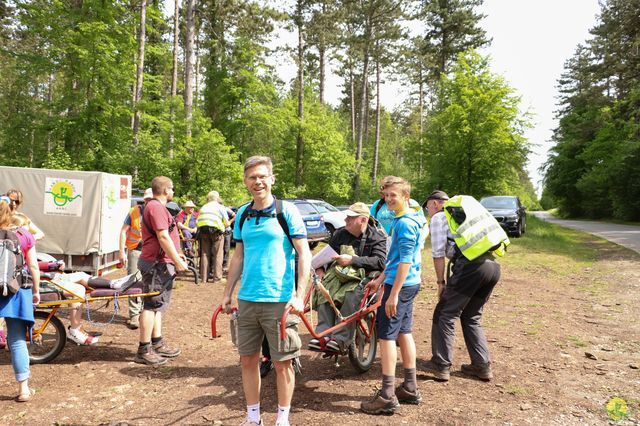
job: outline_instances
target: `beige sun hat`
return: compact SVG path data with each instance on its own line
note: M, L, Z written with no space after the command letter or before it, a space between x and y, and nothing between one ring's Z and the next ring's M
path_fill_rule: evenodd
M356 202L349 207L349 209L345 210L345 214L348 216L354 217L361 216L369 218L370 216L370 212L366 205L362 202Z
M183 209L184 208L192 207L194 208L197 206L190 200L186 201L183 205Z

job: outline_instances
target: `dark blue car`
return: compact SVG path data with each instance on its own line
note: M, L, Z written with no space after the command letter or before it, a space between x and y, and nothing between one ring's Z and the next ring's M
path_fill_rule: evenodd
M323 218L311 204L305 200L301 199L287 199L286 201L293 203L298 209L304 221L307 232L307 237L310 247L314 248L319 242L328 240L330 235L325 225Z

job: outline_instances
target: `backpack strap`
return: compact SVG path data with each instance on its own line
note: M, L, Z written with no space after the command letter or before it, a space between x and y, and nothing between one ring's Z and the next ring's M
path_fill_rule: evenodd
M385 201L384 197L383 197L378 200L378 204L376 206L374 210L374 218L378 219L377 218L377 216L379 212L386 202Z
M275 216L279 224L287 237L287 238L295 251L295 246L292 239L288 223L284 215L283 210L283 202L280 198L276 198L276 204L275 209L276 213ZM253 200L243 211L240 217L239 224L239 228L241 233L244 224L249 215L249 209L252 209L253 205Z

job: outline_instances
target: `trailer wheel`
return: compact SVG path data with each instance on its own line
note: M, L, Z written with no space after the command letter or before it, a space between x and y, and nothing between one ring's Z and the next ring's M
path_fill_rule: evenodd
M353 341L349 347L348 353L350 362L359 373L367 372L371 367L376 356L377 348L377 334L375 320L375 315L372 311L363 319L356 323L356 329Z
M34 311L35 323L33 329L33 341L31 342L27 339L28 345L30 364L40 364L47 363L57 357L64 347L66 342L66 331L62 321L55 316L50 317L49 312L41 311Z

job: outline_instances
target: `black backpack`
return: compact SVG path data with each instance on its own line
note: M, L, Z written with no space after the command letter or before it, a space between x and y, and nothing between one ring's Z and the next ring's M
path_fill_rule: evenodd
M277 220L291 244L295 248L290 233L289 227L285 217L284 218L282 200L276 198L275 216ZM239 225L240 233L244 224L244 223L249 216L249 211L253 205L253 200L244 210L240 218Z
M17 235L14 231L8 230L0 230L0 296L10 296L18 292L19 288L24 287L26 282L23 271L24 263L24 258Z

